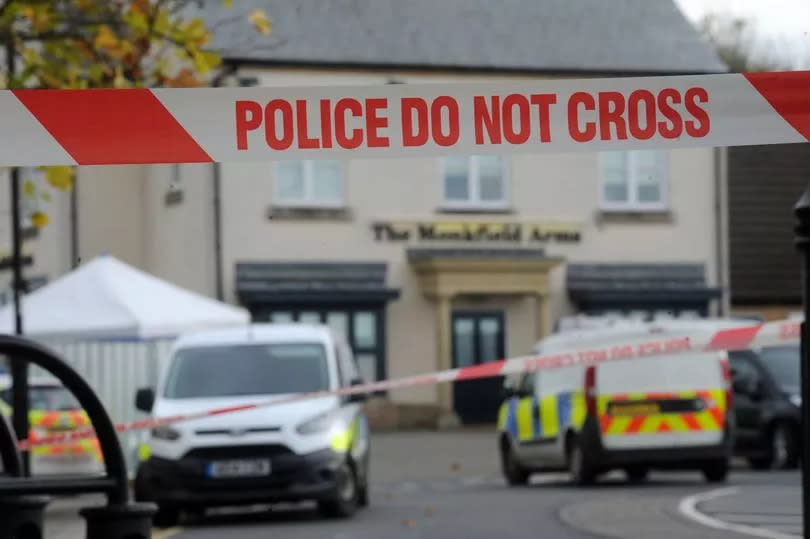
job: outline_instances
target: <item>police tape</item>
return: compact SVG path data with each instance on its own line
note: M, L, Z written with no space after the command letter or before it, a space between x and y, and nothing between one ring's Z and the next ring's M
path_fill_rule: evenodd
M51 90L0 90L0 165L16 166L173 163L396 157L449 154L530 153L778 144L810 141L810 118L805 97L810 93L810 71L787 72L521 81L489 83L415 84L373 86Z
M248 404L212 409L195 413L143 419L116 425L116 430L120 433L144 430L176 423L202 419L215 416L271 407L314 398L357 394L509 375L575 365L589 365L608 361L625 360L690 353L699 353L735 351L795 343L800 340L801 324L795 321L779 321L721 329L713 332L691 334L673 332L657 337L646 338L613 345L587 347L544 354L505 359L468 367L450 369L429 374L419 375L323 391L291 395ZM89 428L21 441L19 447L24 450L43 445L61 444L94 437L94 429ZM655 331L652 325L651 334Z

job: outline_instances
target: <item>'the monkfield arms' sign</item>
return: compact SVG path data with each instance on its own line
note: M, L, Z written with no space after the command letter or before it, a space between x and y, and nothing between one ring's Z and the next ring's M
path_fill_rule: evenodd
M425 221L399 222L377 222L372 225L376 241L394 241L492 243L522 244L528 242L549 242L572 243L581 241L581 231L578 225L570 223L554 222L537 223L507 222L471 222Z

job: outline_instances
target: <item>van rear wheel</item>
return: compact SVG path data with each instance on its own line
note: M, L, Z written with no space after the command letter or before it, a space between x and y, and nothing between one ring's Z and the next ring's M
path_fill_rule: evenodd
M649 468L642 466L628 466L625 470L628 480L633 483L640 483L646 480L649 473Z
M728 459L719 459L711 461L704 464L702 468L702 472L707 482L712 483L724 482L727 477L729 469L729 463Z
M568 466L571 480L575 485L582 486L593 484L596 478L596 472L578 440L573 440L569 449L568 460Z

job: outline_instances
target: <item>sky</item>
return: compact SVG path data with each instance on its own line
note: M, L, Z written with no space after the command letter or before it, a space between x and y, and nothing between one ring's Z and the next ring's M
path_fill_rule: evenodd
M755 50L760 53L772 52L796 68L810 69L810 0L674 0L690 20L697 21L703 16L710 13L729 14L751 20L756 33Z

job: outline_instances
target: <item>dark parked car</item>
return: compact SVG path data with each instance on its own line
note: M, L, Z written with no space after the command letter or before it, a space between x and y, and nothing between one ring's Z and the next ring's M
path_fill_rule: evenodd
M798 465L801 439L800 432L800 355L798 345L769 347L760 350L730 353L731 370L734 392L734 406L736 422L735 437L735 455L746 458L754 469L785 469L794 468Z

